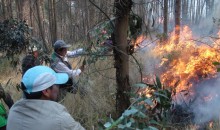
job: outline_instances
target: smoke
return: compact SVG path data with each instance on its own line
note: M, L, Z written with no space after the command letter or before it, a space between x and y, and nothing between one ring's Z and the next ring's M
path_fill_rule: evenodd
M195 117L194 119L195 123L200 124L206 123L213 120L219 119L220 115L220 75L218 75L217 78L206 80L202 82L201 82L195 86L194 87L196 93L194 95L196 99L193 103L192 101L192 105L190 106L193 112Z
M211 12L207 17L205 13L202 14L201 19L198 24L193 25L192 28L193 32L197 32L197 35L200 36L214 35L219 31L220 27L220 1L216 0L214 1L214 5L213 12ZM206 6L205 4L204 11L206 7Z
M176 106L175 109L180 109L177 107L181 107L179 108L184 109L186 115L187 114L191 117L190 120L194 122L193 123L200 125L202 125L214 120L219 120L220 116L220 75L219 75L215 78L211 79L207 79L199 83L195 84L194 85L190 90L182 92L177 93L173 99L173 104ZM180 114L181 116L181 113L177 113ZM186 117L181 117L184 118ZM193 122L188 122L191 123Z
M213 120L219 120L220 116L220 73L217 77L209 79L204 79L198 83L194 83L192 88L188 91L178 93L173 99L176 101L172 101L176 104L174 105L180 105L184 108L190 109L190 112L194 113L193 114L193 119L194 123L199 124L203 124ZM220 1L215 0L215 5L212 13L207 17L204 15L200 22L196 25L192 25L191 28L194 35L199 36L208 36L214 34L212 35L216 35L220 28ZM150 51L154 48L155 44L150 44L150 45L139 50L138 54L138 58L139 57L143 58L140 60L143 65L144 76L145 75L159 75L160 73L160 69L162 69L158 67L159 63L160 65L161 59L152 55L152 51ZM145 46L153 40L145 40L145 42L141 45ZM213 22L213 18L217 19L216 20L215 23Z

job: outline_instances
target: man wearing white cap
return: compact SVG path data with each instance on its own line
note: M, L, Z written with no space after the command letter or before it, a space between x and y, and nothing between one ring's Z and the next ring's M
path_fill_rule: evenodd
M34 47L29 47L28 50L28 55L25 56L22 60L22 75L29 69L33 67L41 64L38 58L38 50L36 46L32 46Z
M57 73L49 67L43 66L36 66L31 68L24 74L21 82L26 99L22 99L15 103L12 107L9 112L7 127L7 130L84 130L84 128L77 122L73 119L64 106L54 101L57 101L59 90L59 85L66 83L68 79L68 75L64 73Z
M71 46L67 44L62 40L57 40L54 44L54 53L52 55L51 68L56 72L68 73L69 79L66 86L63 87L73 87L71 88L70 88L73 93L76 93L78 87L74 86L74 78L80 74L83 71L84 67L85 66L81 66L80 69L72 69L71 65L67 60L67 56L72 57L73 57L84 51L81 49L75 50L77 51L68 52L67 49L68 48Z

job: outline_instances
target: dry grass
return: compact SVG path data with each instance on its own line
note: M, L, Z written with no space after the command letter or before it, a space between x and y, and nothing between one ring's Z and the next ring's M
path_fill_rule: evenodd
M65 98L64 102L63 103L76 120L82 123L85 128L90 129L97 129L97 124L101 119L106 118L109 114L114 113L115 107L115 88L116 84L114 79L115 73L114 69L110 69L104 70L107 68L111 68L113 63L111 58L108 58L108 60L100 60L95 64L93 64L89 66L87 66L86 71L80 77L79 87L80 91L76 94L75 95L71 94L68 94Z
M10 61L9 61L6 59L1 59L0 68L0 74L1 72L0 78L0 82L5 90L6 91L10 93L12 97L15 101L21 98L21 92L16 88L16 84L19 84L20 83L21 75L19 68L20 67L14 68L12 67Z
M110 67L113 67L112 57L104 60L98 60L98 62L87 67L84 73L78 77L80 90L77 94L73 94L69 93L67 95L61 103L65 106L74 118L75 120L80 122L86 129L97 129L97 122L105 118L112 113L114 113L115 107L115 86L116 86L114 78L115 76L115 70ZM21 77L21 73L18 73L19 67L13 70L9 65L11 64L6 60L0 66L0 70L2 74L0 77L0 82L3 86L5 90L9 92L14 100L15 102L21 98L22 94L21 92L17 90L16 85L20 83ZM78 68L81 64L77 64L83 60L75 59L72 63L74 68ZM111 69L104 70L109 67ZM10 78L10 82L8 82L9 80Z

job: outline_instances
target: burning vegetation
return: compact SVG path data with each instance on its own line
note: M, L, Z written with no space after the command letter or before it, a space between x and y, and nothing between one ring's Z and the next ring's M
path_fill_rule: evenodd
M177 123L188 124L192 123L199 124L199 127L203 127L207 124L213 126L213 120L219 120L220 107L220 103L217 102L220 100L219 94L220 90L219 86L220 82L216 65L219 65L220 57L220 41L219 39L220 35L220 31L216 37L208 37L198 38L194 37L192 31L187 25L181 28L181 34L177 44L176 41L177 37L173 31L170 35L170 38L161 42L160 41L153 45L153 49L151 50L151 54L155 59L160 61L159 64L155 64L154 74L158 75L162 84L162 89L165 88L172 89L172 99L171 118L172 122ZM139 36L134 43L136 48L140 48L144 46L146 37L142 36ZM153 76L146 76L142 80L147 84L152 84L154 81L154 79L149 79ZM141 94L145 93L146 98L147 97L151 96L152 90L150 91L149 87L139 93Z
M165 86L175 88L176 91L179 92L183 90L187 90L189 89L195 84L201 81L202 80L209 79L217 76L217 71L216 67L213 63L217 61L220 61L220 52L219 50L220 40L216 40L212 42L214 43L209 44L198 40L194 40L192 33L189 27L187 26L186 26L182 28L180 39L178 44L175 44L176 34L175 36L173 32L171 35L171 39L166 42L158 44L153 51L153 54L162 59L158 69L160 69L160 77L162 82Z

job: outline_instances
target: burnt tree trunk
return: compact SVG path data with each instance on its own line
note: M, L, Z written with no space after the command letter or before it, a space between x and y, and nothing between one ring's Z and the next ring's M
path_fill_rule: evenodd
M181 5L181 0L175 0L175 36L176 34L175 44L178 44L179 43L180 29L180 19Z
M129 16L132 5L132 0L115 0L114 6L115 8L115 17L116 15L115 27L113 35L114 52L115 61L116 75L117 88L116 101L116 105L117 115L119 116L129 107L130 103L130 101L128 93L131 89L129 83L129 60L128 49L127 34L128 30Z

